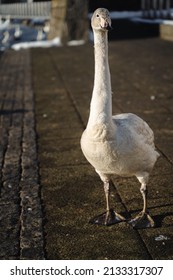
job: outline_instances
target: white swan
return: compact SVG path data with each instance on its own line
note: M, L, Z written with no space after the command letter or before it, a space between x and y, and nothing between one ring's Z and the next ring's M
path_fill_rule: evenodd
M45 35L42 28L41 27L38 29L37 38L36 37L37 41L43 41L41 40L45 39Z
M17 25L15 28L14 36L15 40L17 40L21 39L22 35L22 31L20 25Z
M48 22L47 21L44 25L43 30L45 33L49 33L50 29L50 23Z
M9 15L5 18L7 19L3 22L1 22L0 29L1 30L2 30L6 29L10 27L10 15Z
M87 126L81 137L81 148L86 158L95 169L99 175L104 184L104 188L106 199L106 212L96 218L94 223L103 223L107 225L126 220L125 218L110 209L109 202L109 184L111 175L116 174L122 176L136 176L141 184L140 190L143 198L143 210L133 219L128 222L135 228L148 227L154 227L154 220L149 216L147 209L147 185L150 173L160 153L155 150L153 133L147 123L137 116L130 113L116 115L112 117L112 96L110 76L108 60L108 41L107 36L108 30L111 26L111 21L108 10L99 7L93 14L91 22L94 34L95 58L95 72L94 85L90 108L90 113Z

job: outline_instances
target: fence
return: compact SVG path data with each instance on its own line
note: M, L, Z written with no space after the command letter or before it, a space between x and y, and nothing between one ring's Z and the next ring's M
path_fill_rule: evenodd
M141 0L141 8L143 13L142 13L144 18L162 18L173 19L173 0Z
M51 10L51 1L46 1L48 2L36 2L22 3L4 4L0 4L0 14L2 17L5 16L10 15L12 19L13 18L26 18L24 19L37 17L40 18L48 19L50 18Z

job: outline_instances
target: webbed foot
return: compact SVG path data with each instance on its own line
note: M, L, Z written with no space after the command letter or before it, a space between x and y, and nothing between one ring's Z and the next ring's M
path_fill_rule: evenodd
M134 228L138 229L147 228L154 227L155 224L154 221L148 213L144 212L140 212L135 218L128 221L129 224Z
M112 209L108 210L110 211L107 211L100 215L95 217L94 218L90 220L90 223L94 224L101 225L109 226L114 224L119 223L126 220L124 217L117 213Z

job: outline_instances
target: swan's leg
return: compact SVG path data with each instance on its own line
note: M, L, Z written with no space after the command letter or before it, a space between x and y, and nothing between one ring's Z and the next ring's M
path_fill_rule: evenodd
M139 181L143 181L141 183L140 193L141 192L143 199L143 210L133 219L128 222L135 228L143 228L154 227L154 222L150 215L148 214L147 207L147 186L145 182L139 178L138 177Z
M104 188L106 200L106 210L109 211L110 211L109 201L110 191L109 182L107 181L105 182L104 183Z
M124 221L125 221L125 218L119 214L117 213L112 209L111 210L109 205L110 189L110 185L108 181L107 181L105 182L104 183L104 188L106 200L106 210L105 225L109 225L117 223Z
M104 225L108 226L114 224L124 221L125 221L125 218L119 214L117 213L112 209L111 209L109 205L110 189L109 181L104 181L104 187L106 202L106 212L98 216L93 218L90 222L96 224L100 225Z

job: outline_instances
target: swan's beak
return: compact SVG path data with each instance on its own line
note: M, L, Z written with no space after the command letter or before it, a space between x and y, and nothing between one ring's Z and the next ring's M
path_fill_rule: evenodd
M113 28L110 24L107 29L108 31L113 30Z
M111 21L110 17L109 19L101 18L101 20L100 25L102 29L110 31L108 30L112 30Z

